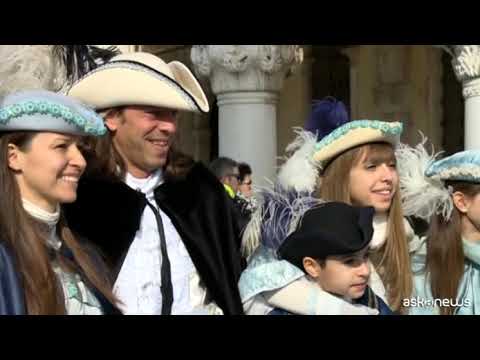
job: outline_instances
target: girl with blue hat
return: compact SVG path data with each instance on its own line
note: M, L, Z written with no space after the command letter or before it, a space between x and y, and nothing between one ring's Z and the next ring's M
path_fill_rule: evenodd
M0 102L0 192L1 196L0 217L0 314L93 314L118 313L114 305L116 301L111 291L108 275L99 256L71 232L62 214L61 204L75 202L78 181L85 169L86 163L81 151L81 141L86 136L102 136L106 131L102 119L93 111L74 99L44 90L29 90L6 95Z
M306 131L299 129L297 139L286 148L290 156L280 170L273 191L261 191L258 196L264 200L244 233L243 244L246 255L250 255L249 265L242 275L239 284L245 311L252 314L268 313L273 308L279 307L296 313L309 314L341 313L366 314L353 306L346 312L339 302L327 301L328 296L306 282L304 273L283 262L261 245L266 211L272 207L272 197L303 199L307 197L319 198L325 201L335 201L357 206L374 206L375 214L373 220L374 234L370 245L371 275L369 284L375 293L381 298L396 312L403 312L402 299L411 295L412 279L410 272L409 243L415 236L402 210L394 150L399 142L403 128L401 123L366 120L349 121L345 104L330 98L314 103L312 114L306 125ZM305 302L305 297L311 301Z
M401 186L405 213L424 219L430 223L427 235L415 241L415 250L412 257L412 268L414 276L414 292L411 297L404 299L404 306L409 309L409 314L464 315L471 314L480 315L480 150L463 151L440 160L435 155L431 155L424 149L425 140L414 149L404 145L396 151L401 167Z

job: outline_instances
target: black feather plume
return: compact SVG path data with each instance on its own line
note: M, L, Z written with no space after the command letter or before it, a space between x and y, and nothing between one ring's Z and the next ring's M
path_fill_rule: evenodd
M66 70L66 74L68 81L73 82L79 79L87 73L108 61L113 57L119 54L120 52L116 46L110 46L109 48L105 49L90 45L56 45L52 48L54 53L65 66Z

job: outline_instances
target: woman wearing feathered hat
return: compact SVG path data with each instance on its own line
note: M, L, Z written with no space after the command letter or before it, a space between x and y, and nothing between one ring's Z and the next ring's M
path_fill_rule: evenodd
M114 305L116 301L111 289L108 273L100 258L88 245L73 234L63 216L62 204L74 202L77 195L77 184L86 167L85 160L81 152L81 140L86 136L100 136L106 132L102 119L92 110L70 98L43 90L15 92L6 96L0 102L0 192L1 196L0 217L0 314L71 314L78 315L118 313Z
M434 315L480 315L480 151L476 150L465 151L437 160L438 154L430 155L425 148L426 139L415 148L403 146L397 150L401 174L400 180L405 213L424 219L430 223L427 235L416 242L412 260L412 268L414 276L414 291L411 298L403 300L410 314Z
M67 218L73 229L91 239L103 250L113 267L115 275L115 292L124 304L123 311L127 314L242 314L242 307L237 286L241 270L241 255L238 247L240 230L236 224L234 209L221 185L207 168L174 150L178 111L209 112L209 104L201 87L189 69L178 61L167 63L152 54L139 52L119 55L85 75L68 90L68 95L91 105L103 116L109 134L94 144L86 177L80 182L78 201L67 208Z
M371 206L375 208L374 227L375 231L370 247L373 266L370 284L375 293L381 297L396 311L402 311L402 299L410 296L412 287L408 242L414 235L408 222L403 218L394 150L402 131L402 123L363 120L359 121L348 121L348 115L344 105L331 97L314 104L312 115L306 126L307 131L300 131L298 137L286 150L293 153L279 171L277 186L282 192L295 193L300 197L313 194L325 201L338 201L358 206ZM304 274L282 265L271 256L266 256L262 246L256 248L260 242L263 215L261 207L245 232L243 242L247 254L253 253L249 267L242 275L240 289L246 312L261 313L266 307L298 307L295 298L312 296L317 300L310 302L310 308L295 308L296 312L311 314L325 313L325 306L331 306L333 313L337 313L335 304L326 304L321 294L302 280ZM267 271L270 275L266 280L262 278ZM268 208L268 196L263 205ZM357 313L352 307L352 314Z

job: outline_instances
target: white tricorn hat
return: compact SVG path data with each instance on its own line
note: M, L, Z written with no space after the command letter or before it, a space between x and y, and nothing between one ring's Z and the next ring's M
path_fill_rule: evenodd
M158 57L152 54L140 52L117 55L103 65L90 72L73 84L67 92L68 95L78 99L94 108L98 111L121 106L138 105L162 107L179 110L197 112L209 112L209 106L208 101L199 83L189 69L181 62L173 61L168 64Z

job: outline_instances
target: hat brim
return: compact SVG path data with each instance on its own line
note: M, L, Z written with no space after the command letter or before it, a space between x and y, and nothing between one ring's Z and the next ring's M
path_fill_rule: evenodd
M480 183L480 150L465 150L439 160L434 161L429 164L425 171L425 176L434 179L444 181L458 181L476 183Z
M317 144L315 153L313 157L315 161L322 165L324 165L337 156L346 151L355 147L371 143L382 142L388 143L395 147L399 142L403 127L401 123L397 122L387 123L388 122L370 121L367 120L363 121L355 121L348 123L337 129Z
M168 65L175 77L174 79L144 64L124 61L116 61L101 67L93 71L74 84L68 91L68 95L78 99L98 110L106 109L120 106L135 105L162 107L178 110L197 112L209 112L209 106L206 96L195 78L188 68L177 62L173 62Z
M81 103L70 97L55 93L43 90L27 90L7 95L0 101L0 131L28 131L53 132L86 136L100 136L105 134L107 130L101 117L93 110L86 107Z

